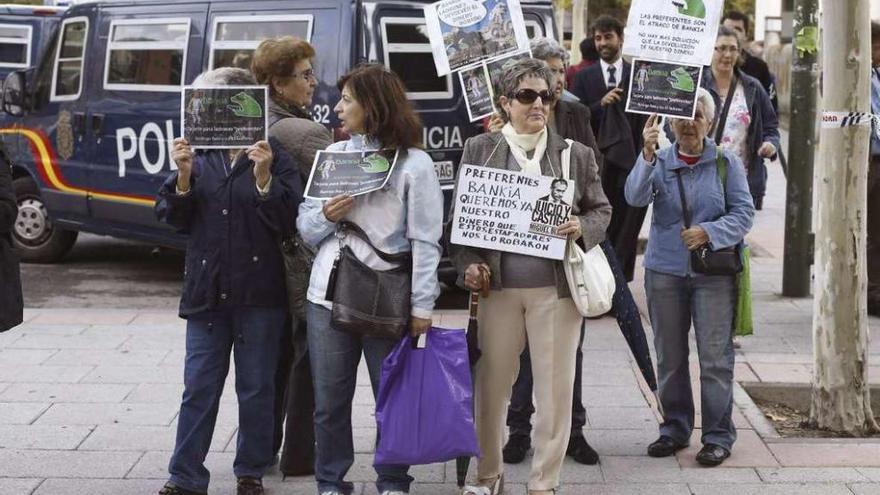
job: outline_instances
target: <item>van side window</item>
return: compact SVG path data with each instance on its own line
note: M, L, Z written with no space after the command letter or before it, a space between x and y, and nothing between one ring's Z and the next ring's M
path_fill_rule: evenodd
M4 24L0 24L0 67L19 68L26 68L30 65L32 36L32 26L28 26Z
M61 40L57 47L52 84L51 101L65 101L76 100L80 95L82 87L82 76L88 29L88 18L81 17L67 19L63 22L61 28Z
M439 99L450 99L453 95L452 79L448 76L438 78L434 69L434 61L425 23L423 18L404 17L394 18L381 19L381 30L383 45L385 66L398 74L405 83L408 98L414 100Z
M105 64L104 87L111 90L160 91L178 91L183 81L185 62L191 21L187 18L175 19L123 20L113 21L110 26L107 54Z
M209 65L211 69L222 67L235 67L249 69L254 51L263 40L284 36L295 36L310 42L313 25L313 15L278 15L276 16L219 16L214 19Z

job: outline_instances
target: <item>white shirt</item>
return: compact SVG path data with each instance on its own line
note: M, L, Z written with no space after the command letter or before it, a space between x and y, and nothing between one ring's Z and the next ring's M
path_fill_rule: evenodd
M616 86L620 87L622 82L623 72L623 60L621 56L614 64L609 64L600 58L600 63L603 75L605 81L606 87L610 87L609 80L609 73L608 68L613 66L616 69L614 74L616 82Z

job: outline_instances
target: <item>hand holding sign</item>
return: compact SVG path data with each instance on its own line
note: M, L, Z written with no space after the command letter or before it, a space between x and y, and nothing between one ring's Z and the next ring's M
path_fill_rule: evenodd
M354 205L354 199L347 195L340 195L327 200L324 204L322 210L325 217L328 221L335 223L342 219L345 215L351 211Z
M615 88L609 91L602 99L600 103L603 107L612 105L621 101L623 93L623 89L619 87L615 87Z
M186 139L182 138L176 138L173 142L173 149L171 153L171 158L178 168L178 172L177 187L180 192L188 192L190 188L190 182L193 160L193 152Z
M657 114L652 114L648 119L645 125L643 132L644 145L643 150L643 156L646 161L650 162L654 161L655 155L655 151L658 147L659 140L661 129L659 122L660 120Z
M568 222L562 224L558 227L557 234L564 235L568 236L568 239L574 241L581 237L582 233L580 220L576 217L572 216Z
M273 159L273 153L267 141L262 140L257 142L246 150L247 155L250 160L254 162L254 174L257 186L261 189L265 188L271 176L271 166Z

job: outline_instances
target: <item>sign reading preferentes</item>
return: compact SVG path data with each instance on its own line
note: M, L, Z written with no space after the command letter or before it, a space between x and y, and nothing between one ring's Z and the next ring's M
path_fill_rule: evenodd
M636 58L642 58L693 65L710 65L712 57L724 0L633 0L630 10L624 38L623 54Z
M459 174L451 240L453 244L496 250L559 260L564 258L566 237L556 234L557 227L569 220L574 193L574 184L564 179L546 176L537 176L491 168L462 164Z

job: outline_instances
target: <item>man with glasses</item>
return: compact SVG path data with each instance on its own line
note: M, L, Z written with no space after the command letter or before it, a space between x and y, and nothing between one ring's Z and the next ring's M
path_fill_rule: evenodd
M741 70L745 73L759 80L762 86L770 97L773 110L778 113L778 102L774 79L766 62L760 58L752 55L746 46L748 42L748 34L750 23L749 17L744 13L737 11L730 11L725 13L722 19L722 25L737 32L739 36L741 45L744 47L741 53Z

